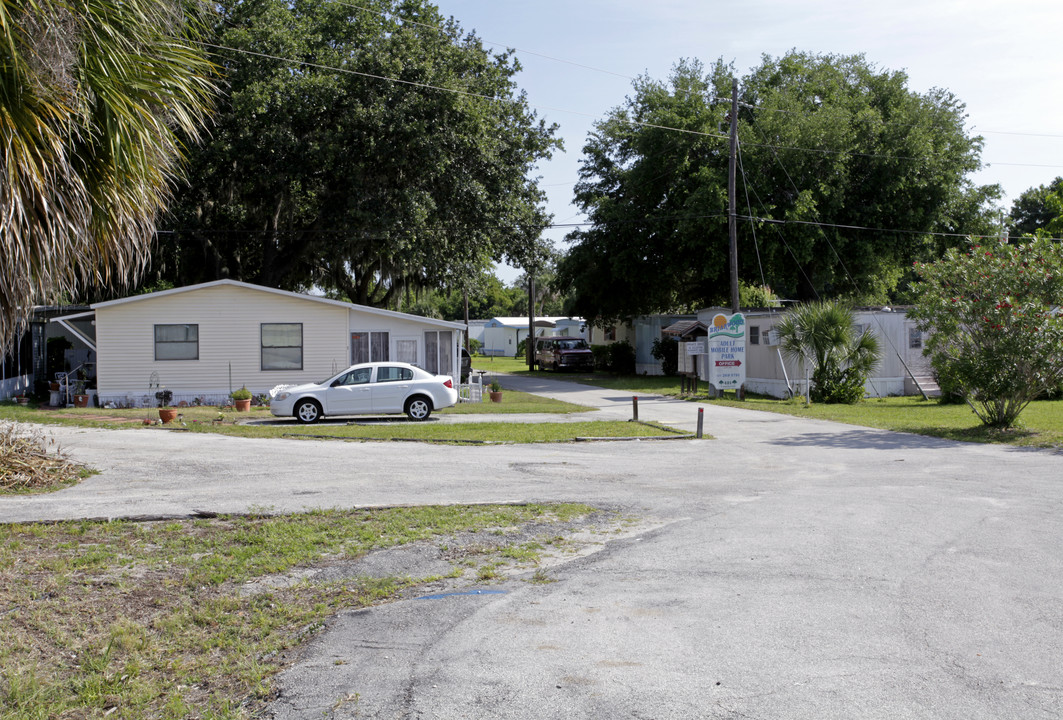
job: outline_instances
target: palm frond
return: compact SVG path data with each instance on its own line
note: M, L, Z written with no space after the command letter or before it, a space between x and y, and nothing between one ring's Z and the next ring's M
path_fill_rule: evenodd
M84 287L118 287L135 279L147 262L158 212L165 206L182 160L182 138L196 141L215 94L213 68L195 41L200 26L194 14L204 7L175 0L25 0L0 0L0 219L0 345L6 346L33 304L63 296L71 297Z

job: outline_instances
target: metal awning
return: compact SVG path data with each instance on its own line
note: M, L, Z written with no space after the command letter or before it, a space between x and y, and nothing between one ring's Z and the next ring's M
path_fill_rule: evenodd
M55 322L59 324L70 333L76 337L94 352L97 352L96 342L75 327L70 321L87 318L95 318L95 311L88 311L79 313L52 318L49 322Z
M697 320L683 320L674 323L661 330L662 334L667 335L671 335L682 338L708 335L707 326Z

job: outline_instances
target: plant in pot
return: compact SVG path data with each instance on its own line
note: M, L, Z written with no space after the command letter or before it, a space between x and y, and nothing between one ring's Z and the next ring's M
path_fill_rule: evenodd
M159 414L161 421L165 424L172 422L177 418L177 409L172 407L171 404L173 395L172 391L165 389L161 389L154 394L159 403Z
M236 410L240 412L246 412L250 410L252 393L244 386L237 390L232 392L231 395Z
M80 370L74 385L74 405L78 408L84 408L88 406L89 395L86 392L86 380Z
M502 402L502 387L499 382L496 380L490 383L489 388L489 394L492 402Z

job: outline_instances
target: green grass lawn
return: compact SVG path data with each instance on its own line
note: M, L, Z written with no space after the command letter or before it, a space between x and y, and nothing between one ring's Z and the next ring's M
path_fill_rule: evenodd
M228 517L160 522L94 521L0 525L0 719L105 718L126 720L203 718L238 720L259 716L276 693L272 678L299 657L300 647L315 636L335 614L442 587L444 577L460 586L498 579L511 570L529 582L551 582L547 571L533 572L545 553L564 553L572 532L620 524L623 518L582 505L432 507L314 512L274 517ZM357 571L334 573L327 579L307 579L303 571L351 565L368 552L415 542L435 545L451 569L442 576L363 577Z
M854 405L828 404L813 404L806 407L803 401L752 397L739 402L732 397L710 400L702 398L700 402L717 403L734 407L774 412L956 440L987 443L1005 443L1021 446L1055 448L1063 447L1063 401L1037 401L1028 406L1020 416L1018 426L1008 431L995 430L984 427L967 405L944 405L912 396L868 399Z
M180 408L181 420L173 425L157 425L158 411L152 408L126 409L82 408L44 409L0 403L0 418L24 422L112 428L136 428L144 431L173 430L213 433L256 438L312 436L354 440L394 440L467 443L532 443L569 442L582 437L650 437L674 435L675 431L662 427L622 421L596 421L571 423L531 422L474 422L453 424L430 421L420 423L407 421L404 416L375 416L343 418L338 424L325 423L308 425L273 417L265 407L253 407L250 412L238 413L231 409L205 406ZM569 413L591 411L595 409L511 390L504 390L502 402L465 403L443 410L439 414Z
M501 382L504 391L501 402L477 402L460 403L452 407L439 410L439 414L453 415L472 414L502 414L535 413L560 414L597 411L597 408L584 406L505 388L505 383Z
M896 397L865 400L855 405L834 405L816 404L806 407L803 402L778 400L773 398L753 397L738 402L731 393L724 399L688 398L742 408L775 412L962 441L989 443L1005 443L1021 446L1055 448L1063 447L1063 401L1036 401L1024 410L1016 427L1006 432L985 428L967 405L943 405L917 397ZM674 377L652 376L615 376L607 373L579 374L528 371L522 361L511 358L474 358L473 366L478 369L495 369L513 374L549 377L639 394L654 394L679 396L679 379Z
M489 358L477 356L473 358L472 365L474 369L486 371L489 378L492 371L528 377L541 377L574 382L644 395L677 393L681 387L678 377L651 376L620 376L610 373L597 371L592 373L538 370L529 371L525 362L514 358L498 357ZM504 384L504 378L499 380Z

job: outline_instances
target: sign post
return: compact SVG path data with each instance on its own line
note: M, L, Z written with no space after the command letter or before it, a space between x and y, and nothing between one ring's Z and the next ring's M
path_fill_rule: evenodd
M718 312L714 317L708 331L709 381L716 391L734 390L740 395L746 380L746 361L745 318L740 312L729 316Z

